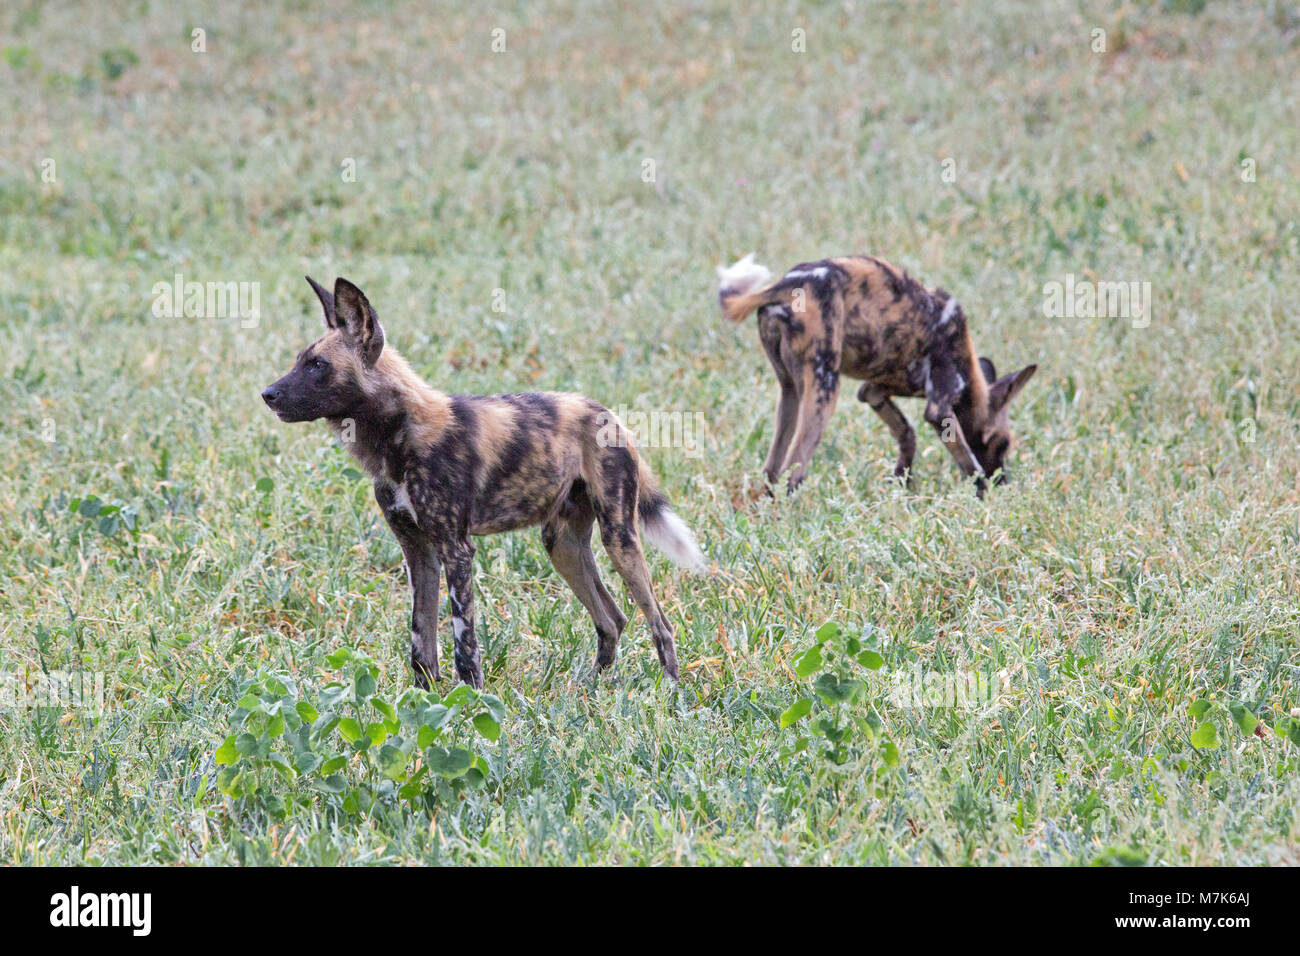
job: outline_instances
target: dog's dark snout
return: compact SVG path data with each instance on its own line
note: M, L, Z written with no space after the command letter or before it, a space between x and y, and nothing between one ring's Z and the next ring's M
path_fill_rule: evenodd
M266 404L274 409L280 397L280 392L273 385L263 390L261 395Z

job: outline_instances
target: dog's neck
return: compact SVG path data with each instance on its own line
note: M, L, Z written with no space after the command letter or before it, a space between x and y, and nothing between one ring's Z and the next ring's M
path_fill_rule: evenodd
M451 398L428 385L393 348L386 346L374 366L365 373L365 395L349 415L327 419L347 449L373 477L400 483L412 460L428 453L448 427L451 417Z

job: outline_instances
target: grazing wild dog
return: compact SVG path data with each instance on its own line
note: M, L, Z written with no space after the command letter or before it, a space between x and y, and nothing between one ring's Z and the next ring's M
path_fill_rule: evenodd
M638 532L638 519L646 537L680 564L699 569L704 562L691 532L672 511L622 425L598 403L575 394L537 393L481 397L444 394L427 385L386 341L376 313L358 287L339 277L332 294L308 278L324 309L325 334L300 353L292 370L261 393L267 405L286 423L326 419L373 478L375 497L403 552L413 596L410 658L419 686L440 680L437 641L440 571L445 569L452 612L456 673L462 681L481 688L483 679L475 632L472 537L539 524L550 561L589 612L598 635L597 667L610 666L627 619L601 582L590 543L593 522L598 523L606 551L647 620L661 665L672 680L679 677L673 629L656 600Z
M754 262L752 253L727 268L719 267L719 299L725 318L738 323L757 310L761 342L781 384L775 433L764 471L770 484L789 469L788 490L793 491L805 478L813 452L836 405L841 374L864 382L856 396L875 410L889 427L901 450L893 474L910 479L916 435L892 397L925 397L924 419L933 426L965 476L976 476L977 492L982 498L988 477L999 483L1005 480L1005 457L1012 441L1006 409L1037 369L1033 364L999 379L990 360L976 357L963 311L954 298L941 288L929 290L884 260L866 256L834 258L799 265L774 282L768 269Z

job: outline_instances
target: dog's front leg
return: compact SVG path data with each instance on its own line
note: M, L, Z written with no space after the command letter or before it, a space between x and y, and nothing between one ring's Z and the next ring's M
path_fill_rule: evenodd
M482 688L484 683L480 659L480 652L475 635L473 579L473 558L475 550L471 541L463 540L442 548L441 558L446 569L454 632L454 657L457 674L460 680L476 688Z
M439 606L440 566L431 546L422 537L402 544L412 591L412 603L410 658L417 686L426 689L441 680L438 657L437 631Z
M410 623L410 659L416 685L424 689L441 680L438 657L437 632L440 595L440 565L431 542L420 530L406 499L399 500L395 487L387 483L377 483L375 487L376 498L387 521L402 549L412 596L412 611Z
M900 409L892 400L887 390L872 383L863 383L858 392L858 399L871 407L888 426L899 446L899 454L894 470L895 478L905 480L911 486L911 469L915 453L915 433Z
M941 440L962 472L967 477L976 476L977 497L983 498L987 485L983 469L970 447L953 406L964 385L959 374L946 367L936 367L927 372L925 419L938 433Z

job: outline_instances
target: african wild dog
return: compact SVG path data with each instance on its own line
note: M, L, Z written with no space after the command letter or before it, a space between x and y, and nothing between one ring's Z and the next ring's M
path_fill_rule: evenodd
M552 563L589 612L598 633L597 668L611 665L626 618L601 581L590 544L593 521L599 523L604 548L646 617L661 665L672 680L679 677L673 629L656 600L637 528L677 562L697 569L705 563L692 534L671 509L620 423L598 403L575 394L542 393L483 396L447 395L428 386L386 341L375 312L359 288L339 277L332 294L308 278L324 309L326 333L300 353L292 370L263 391L262 397L284 422L324 419L338 432L352 431L348 447L373 478L376 499L402 549L413 594L410 657L418 685L440 680L437 641L440 570L445 568L453 617L455 670L461 680L481 688L483 679L475 630L471 538L541 523L542 539Z
M916 436L892 397L925 397L925 420L934 427L965 476L976 476L978 495L983 496L987 478L1005 481L1005 456L1012 441L1006 408L1037 369L1033 364L998 380L992 362L975 354L964 314L956 299L940 288L927 290L903 271L876 257L845 257L800 264L776 281L750 254L727 268L719 267L719 297L724 316L736 323L758 310L760 340L781 384L775 434L763 471L771 484L789 469L788 490L793 491L805 478L813 452L836 405L841 374L864 381L856 397L871 406L888 425L901 450L893 474L910 479Z

